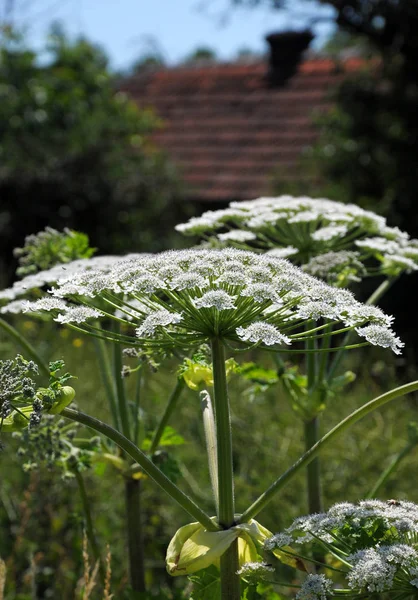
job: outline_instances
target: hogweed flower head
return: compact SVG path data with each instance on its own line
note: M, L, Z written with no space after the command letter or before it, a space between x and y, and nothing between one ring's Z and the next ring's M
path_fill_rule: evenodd
M50 286L73 276L80 276L84 273L88 273L92 270L100 268L104 271L111 269L115 263L122 260L125 261L127 257L111 256L100 256L96 257L78 259L65 264L59 263L45 270L28 275L21 280L15 282L12 287L0 290L0 303L8 302L7 306L0 307L0 313L15 312L19 312L20 303L24 301L16 299L35 295L39 295L39 290L46 286ZM16 301L16 305L9 301Z
M309 574L300 589L295 596L296 600L327 600L332 594L332 581L321 574Z
M345 284L360 280L363 276L383 274L393 276L418 270L418 241L409 239L409 235L396 228L388 227L383 217L354 205L318 198L281 196L238 202L232 202L228 208L223 210L208 211L176 227L179 232L208 240L215 245L231 245L241 248L266 251L283 258L288 257L297 264L304 264L323 254L329 254L327 261L332 261L332 277L328 279L329 273L323 269L320 261L310 265L310 272L334 284L340 270L346 277Z
M418 506L411 502L390 500L386 502L375 500L368 500L353 504L347 502L334 505L325 513L310 515L296 519L293 524L282 533L277 534L265 542L265 548L269 550L291 547L296 556L299 552L293 547L307 544L321 546L321 552L333 555L341 564L340 573L346 580L347 589L346 593L352 597L363 597L367 595L389 592L393 593L393 597L403 593L405 598L416 597L418 586ZM322 598L319 596L306 594L304 590L309 590L314 577L324 578L323 575L310 575L295 598ZM327 581L327 588L324 598L332 596L331 582ZM301 554L307 555L306 548Z
M73 270L67 278L61 278L50 291L51 297L24 305L24 311L51 311L56 321L70 324L94 335L102 335L94 321L103 318L117 320L126 329L119 334L108 331L105 335L128 345L169 352L179 348L193 349L215 338L219 338L248 346L259 344L266 346L289 345L323 334L324 323L338 324L341 330L355 329L362 341L391 348L397 354L403 345L391 329L391 318L375 307L370 307L356 301L350 292L331 287L280 258L231 248L220 250L191 250L171 251L156 255L135 255L111 264L83 266L81 273ZM310 330L306 331L306 321L320 322ZM338 333L338 325L333 333Z

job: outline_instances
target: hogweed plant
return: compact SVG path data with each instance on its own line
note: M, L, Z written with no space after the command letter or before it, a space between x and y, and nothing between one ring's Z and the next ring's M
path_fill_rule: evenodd
M280 258L236 249L168 251L158 255L134 255L101 263L94 259L79 269L70 264L45 297L32 302L12 300L7 310L52 314L55 321L101 340L108 340L131 349L143 356L163 358L174 354L182 359L205 344L210 346L213 381L213 407L203 410L216 515L212 518L159 469L129 436L132 425L130 413L125 412L122 431L74 408L62 407L61 416L88 426L111 440L197 521L178 530L169 546L166 566L172 575L195 574L196 588L219 567L220 577L220 597L224 600L238 600L259 572L267 570L264 564L243 567L248 563L262 563L263 545L271 533L253 519L289 481L292 477L316 458L321 450L356 421L390 400L418 389L418 381L398 388L367 403L345 419L315 444L289 469L284 473L242 513L236 513L232 453L232 437L226 367L226 356L256 347L271 351L323 356L344 349L375 345L400 353L403 344L391 329L392 319L376 307L358 302L348 290L331 287ZM353 343L344 344L344 335L353 332ZM37 274L39 279L51 280L50 273ZM278 555L285 563L290 561L279 549ZM33 411L33 402L28 401L26 411ZM13 289L5 293L12 299L15 295ZM24 279L18 286L24 289L27 284Z
M379 284L365 303L374 305L403 273L412 273L418 269L418 242L397 228L389 227L383 217L354 205L327 200L302 197L282 196L230 203L229 208L207 212L175 227L182 234L199 238L212 247L229 246L266 253L271 256L285 257L308 273L325 281L334 287L345 288L361 283L366 278L379 277ZM338 369L344 353L344 348L332 355L324 353L321 359L310 352L314 346L323 351L327 349L333 338L328 334L314 340L305 340L307 353L305 373L293 365L289 366L278 353L275 357L280 380L294 410L303 421L306 449L310 448L319 438L319 417L331 398L339 394L343 388L356 377L351 371L338 375ZM308 505L310 511L320 512L322 508L319 461L314 461L307 470ZM349 344L353 332L347 330L345 344ZM330 334L333 327L331 322L328 326Z

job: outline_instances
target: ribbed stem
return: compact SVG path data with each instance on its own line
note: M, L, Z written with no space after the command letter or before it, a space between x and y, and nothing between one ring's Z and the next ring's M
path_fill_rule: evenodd
M105 572L99 547L95 534L95 533L90 503L85 486L83 477L77 469L73 470L77 482L84 515L86 535L92 551L95 562L99 560L99 567L101 575L104 581Z
M116 386L116 390L118 413L121 425L122 432L127 438L131 439L130 432L130 426L129 411L125 387L125 383L122 376L123 361L122 360L122 348L120 344L113 344L113 356L114 378Z
M38 366L42 374L46 376L49 380L50 373L48 365L42 359L39 355L35 348L20 334L20 332L0 317L0 326L10 338L14 340L24 350L25 354L25 358L29 358L33 360Z
M78 410L69 408L64 408L60 414L65 417L85 425L105 436L114 442L129 456L142 467L145 473L152 479L174 500L197 521L203 525L208 531L217 531L220 529L200 507L171 481L165 475L135 444L114 428L96 418L86 414Z
M218 455L218 486L219 490L218 505L218 516L219 524L225 529L233 527L235 519L233 469L231 425L225 363L225 351L221 339L215 338L211 342L214 385L214 398ZM221 582L221 600L240 600L240 578L237 574L238 566L238 543L231 545L221 558L220 564Z
M397 468L403 459L416 447L417 443L408 443L393 459L386 469L383 472L373 487L369 492L365 498L370 499L376 498L377 494L387 481L392 474Z
M128 541L130 583L134 592L146 592L145 579L144 550L143 530L141 516L141 483L139 480L129 479L125 483L125 497L127 518L126 518Z
M167 405L156 430L151 444L149 452L151 455L156 451L158 447L165 428L167 425L177 405L177 402L185 386L184 378L182 377L177 380L176 385L168 401Z
M238 540L234 540L230 546L220 558L221 591L221 600L240 600L241 595L240 588L240 576L236 574L239 569L238 548Z
M98 361L100 373L112 417L114 426L118 429L120 425L118 415L117 402L115 392L115 387L110 364L106 343L103 339L93 338L94 345Z
M311 461L307 468L307 480L308 502L308 509L310 514L322 512L321 482L320 481L320 463L319 458L316 458ZM315 445L319 438L319 417L317 416L304 423L305 445L305 450L308 451Z
M325 435L307 452L270 486L239 518L239 522L246 522L255 516L266 507L279 491L285 487L289 482L299 471L307 466L326 447L337 437L358 421L373 411L394 399L418 390L418 380L396 388L372 400L353 412Z

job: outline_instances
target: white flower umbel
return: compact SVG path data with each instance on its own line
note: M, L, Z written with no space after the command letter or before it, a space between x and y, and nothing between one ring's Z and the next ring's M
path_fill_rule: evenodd
M75 271L70 264L69 277L60 279L50 291L52 298L28 304L26 309L51 311L59 322L76 323L78 327L95 335L103 335L90 320L102 317L116 319L125 329L117 336L118 342L173 351L176 347L193 347L216 337L247 345L258 344L269 346L290 344L321 335L326 324L332 322L334 335L340 330L356 329L362 343L380 344L397 351L402 345L390 330L391 318L378 309L357 302L349 291L333 288L303 272L286 261L272 256L234 249L208 250L171 251L156 255L139 255L82 268L80 272ZM367 326L379 326L381 335L373 335ZM106 337L116 337L111 331L106 331ZM85 309L76 312L77 303ZM310 320L310 327L306 328L306 320ZM137 336L130 335L134 327Z
M373 524L380 524L382 533L391 531L396 539L415 538L418 533L418 505L405 501L387 502L376 500L365 500L355 504L347 502L335 504L327 512L309 515L297 518L286 530L275 535L266 542L266 548L270 549L288 545L292 542L299 544L305 544L317 539L332 543L342 530L346 531L351 527L358 531L362 527L369 529L373 528Z
M265 579L274 572L274 568L270 565L263 561L258 562L245 562L237 572L240 576L251 581L257 582Z
M360 328L356 328L356 332L372 344L387 348L391 348L395 354L401 354L401 349L404 345L398 337L391 331L386 328L375 324Z
M304 271L310 274L326 281L330 283L339 285L344 287L351 282L359 282L366 273L366 269L360 260L360 255L358 252L346 251L340 251L338 252L329 252L315 256L307 263L303 267Z
M347 576L349 588L357 591L382 592L395 588L400 574L401 578L400 584L405 584L401 580L406 578L414 587L413 579L418 563L418 554L416 550L406 544L395 544L391 545L378 545L375 547L363 549L347 557L347 561L353 566Z
M309 574L298 592L295 596L296 600L327 600L332 594L332 581L321 574Z
M395 277L403 272L410 272L418 269L418 240L410 240L408 235L397 228L388 228L383 217L352 204L346 204L321 198L315 199L304 197L281 196L233 203L225 210L208 211L175 228L183 234L198 236L218 244L225 244L243 247L248 242L252 249L267 251L281 257L290 257L294 263L303 264L321 254L345 251L358 253L356 260L361 263L344 282L356 281L366 275L376 275L383 274ZM319 269L315 275L322 276ZM338 280L339 286L344 284Z
M256 239L256 235L253 233L248 231L236 230L237 231L232 231L217 235L220 240L224 242L228 241L241 242L247 242Z
M274 325L264 322L256 322L251 324L247 328L240 327L236 330L239 338L243 341L248 342L257 343L261 342L269 346L279 344L291 344L291 339L281 333Z
M418 531L418 506L410 502L390 500L386 502L374 500L368 500L353 504L346 502L335 505L326 513L316 514L298 518L285 532L280 533L265 541L265 549L270 551L280 547L291 556L299 556L299 550L293 547L315 542L316 546L322 542L322 552L334 557L333 565L341 564L337 588L349 588L349 596L357 598L383 593L390 592L393 598L415 598L418 585L418 553L416 546ZM300 553L300 558L309 556L309 551L304 547ZM317 598L309 595L297 595L296 598ZM346 577L346 586L342 582L341 577ZM334 589L334 595L338 595L338 591Z
M12 287L0 291L0 301L6 301L13 300L22 296L26 296L32 292L46 286L61 282L77 276L82 277L83 274L87 274L91 271L100 269L106 272L117 262L123 260L125 261L127 257L105 256L88 258L86 259L80 259L64 264L58 264L51 268L28 276L14 283Z

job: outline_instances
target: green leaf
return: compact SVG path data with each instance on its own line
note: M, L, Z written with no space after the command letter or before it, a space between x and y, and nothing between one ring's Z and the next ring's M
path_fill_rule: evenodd
M273 385L279 380L276 370L272 369L266 369L252 362L247 363L243 363L236 371L240 374L246 379L254 383L258 383L262 385Z
M159 442L159 446L176 446L185 444L184 438L173 428L169 426L166 426ZM147 436L149 437L145 438L142 444L142 450L146 451L150 449L152 441L152 436Z
M188 578L193 584L193 591L191 596L191 600L221 600L220 574L218 569L213 565Z

